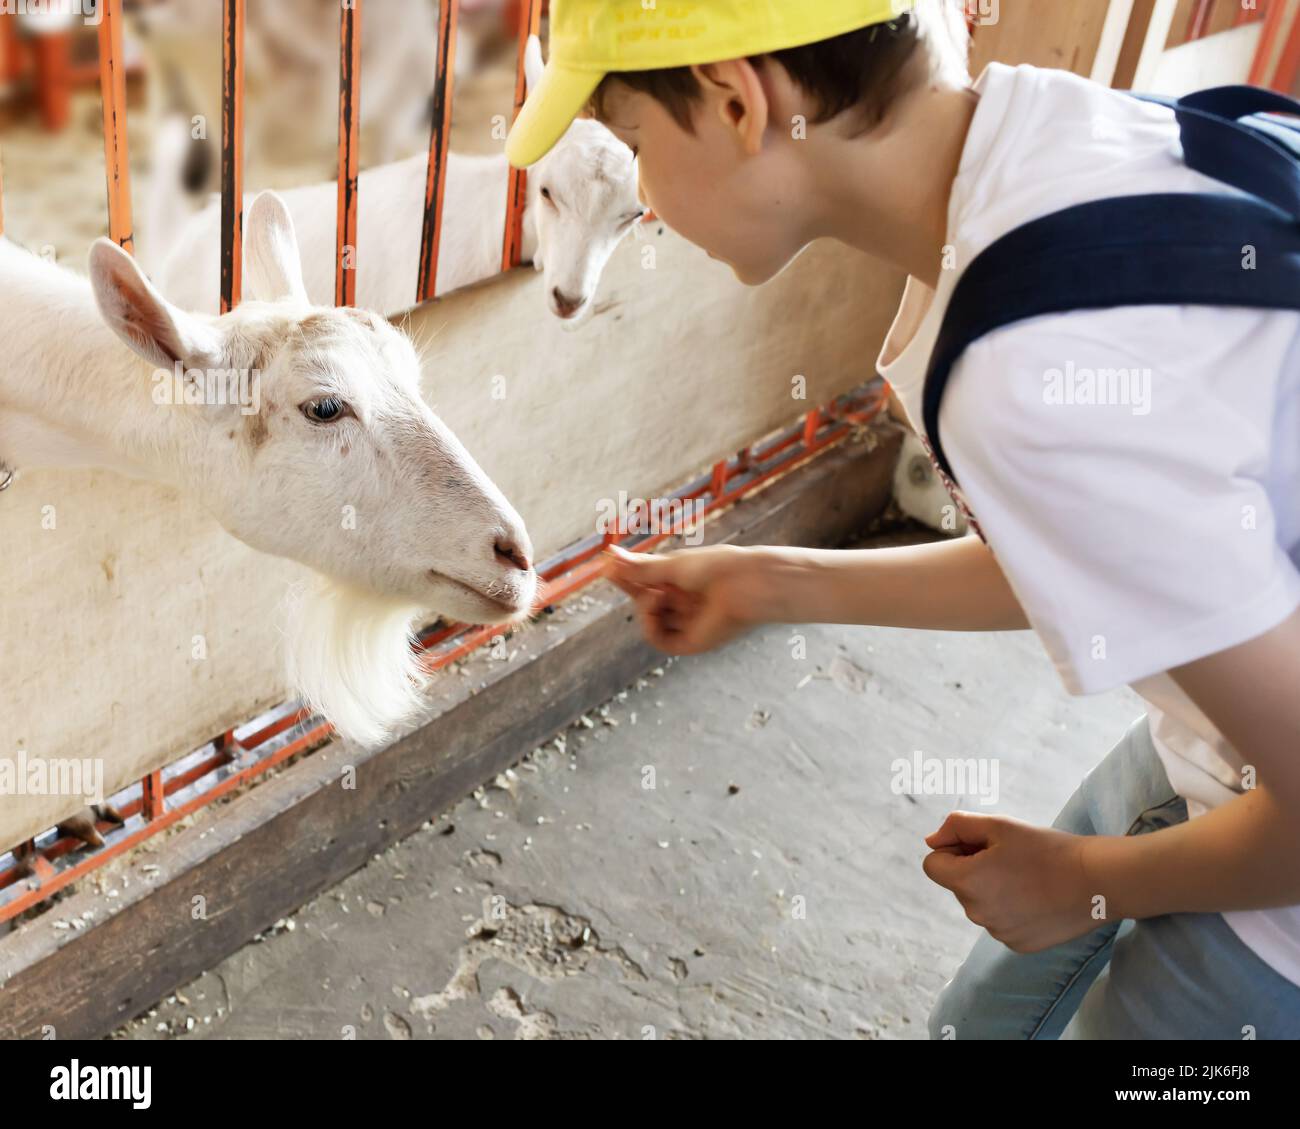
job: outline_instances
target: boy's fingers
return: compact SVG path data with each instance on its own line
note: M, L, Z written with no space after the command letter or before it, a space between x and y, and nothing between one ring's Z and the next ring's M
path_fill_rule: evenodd
M670 583L665 585L659 590L661 603L663 607L671 609L681 614L692 614L699 610L703 602L703 597L698 593L686 591Z
M652 614L646 614L641 621L644 636L651 645L662 651L672 654L683 654L683 633L666 623L663 617Z
M670 654L688 654L700 649L701 617L707 615L709 603L702 594L685 590L670 582L645 582L641 575L641 558L612 546L606 552L605 576L618 587L632 597L643 636L653 646ZM656 558L659 563L670 563L667 558Z
M638 621L645 639L659 649L672 652L678 650L674 642L680 638L675 628L676 614L673 609L670 598L665 592L655 589L641 589L633 594Z
M623 559L626 554L615 546L606 546L601 555L601 577L611 582L626 594L635 597L644 591L644 585L633 580L633 569L626 566Z
M658 556L642 553L631 553L614 544L604 550L603 556L606 566L604 575L625 591L629 591L626 585L635 585L643 588L661 586L669 581L676 571L676 564L671 556Z
M601 575L627 595L636 599L650 591L642 584L628 578L608 565Z
M932 852L923 859L922 867L925 874L930 880L946 889L953 890L960 880L968 871L970 860L959 853L941 848Z
M925 838L926 844L933 850L954 847L979 849L988 845L992 837L996 821L994 817L973 813L957 811L950 814L938 830Z

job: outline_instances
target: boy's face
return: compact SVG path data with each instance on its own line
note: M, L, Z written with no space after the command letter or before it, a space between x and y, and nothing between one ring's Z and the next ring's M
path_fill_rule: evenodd
M694 107L694 132L685 130L663 105L648 95L614 82L603 101L603 123L638 155L640 198L671 228L715 258L730 266L740 281L750 286L764 283L780 272L809 241L799 220L798 192L793 191L792 169L779 144L747 147L723 103L707 96Z

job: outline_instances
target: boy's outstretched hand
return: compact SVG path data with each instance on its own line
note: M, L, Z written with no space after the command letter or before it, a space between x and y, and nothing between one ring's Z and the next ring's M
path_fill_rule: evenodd
M954 893L971 922L984 927L992 937L1019 953L1037 952L1071 940L1106 924L1105 916L1094 916L1096 889L1090 889L1083 861L1085 837L1039 827L1005 817L954 811L926 841L931 851L922 864L928 878Z
M633 599L646 641L672 655L696 654L721 646L761 619L755 606L749 554L742 547L722 546L685 550L662 555L631 553L613 545L606 550L604 576Z

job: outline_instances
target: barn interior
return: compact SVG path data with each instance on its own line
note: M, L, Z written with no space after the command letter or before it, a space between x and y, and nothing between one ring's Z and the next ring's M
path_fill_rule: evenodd
M905 545L961 533L935 517L948 502L873 366L904 286L900 274L840 246L815 244L772 284L749 290L650 213L619 239L578 317L557 317L548 278L522 255L528 180L508 178L503 161L492 198L395 218L394 238L419 247L435 214L444 256L477 206L493 216L492 264L479 281L443 293L412 275L407 308L381 311L421 345L420 392L526 521L548 596L534 617L508 631L431 618L416 625L432 680L428 713L378 749L360 750L297 699L284 665L285 599L312 581L305 565L248 547L180 490L102 470L33 470L0 492L0 755L20 763L94 760L108 812L65 790L0 796L0 1034L133 1038L728 1038L925 1038L928 1010L978 932L944 891L919 880L923 841L954 800L890 790L891 765L918 752L996 758L1001 774L996 810L1044 824L1141 707L1130 691L1071 699L1029 632L982 637L845 627L764 628L711 655L668 661L640 643L623 596L598 578L600 548L614 540L645 549L695 543L682 525L613 534L596 523L612 500L672 500L699 511L704 541ZM105 234L158 263L169 208L192 218L223 192L291 191L413 158L432 191L449 176L449 153L496 160L523 93L526 38L547 29L542 0L363 1L358 43L349 43L336 4L107 0L101 22L0 14L0 235L83 276L91 243ZM1212 0L998 0L969 4L972 75L992 61L1063 68L1113 87L1170 94L1245 80L1300 95L1300 1L1278 0L1251 10ZM212 891L218 923L198 940L180 915L198 891ZM191 132L179 163L160 162L164 131L179 119ZM222 45L237 10L243 46L236 94ZM352 61L356 112L340 131L340 65ZM237 98L243 125L236 177L228 115ZM339 244L369 253L339 206ZM349 765L367 782L354 794L330 786Z

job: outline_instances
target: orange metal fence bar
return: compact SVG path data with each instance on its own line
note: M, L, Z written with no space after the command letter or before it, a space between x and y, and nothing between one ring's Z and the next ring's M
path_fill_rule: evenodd
M6 14L0 17L0 82L7 83L16 79L19 73L19 64L18 43L16 33L16 16ZM3 200L3 174L2 159L0 159L0 236L4 231Z
M1267 74L1277 38L1284 22L1286 4L1281 0L1273 0L1268 5L1260 40L1247 81L1252 85L1262 86L1267 85Z
M522 256L523 218L526 200L527 182L526 171L510 168L508 176L507 205L503 245L502 268L506 272L519 264ZM519 114L526 96L525 55L529 37L539 34L543 0L525 0L520 6L520 16L515 93L512 120Z
M163 816L165 809L165 792L161 770L156 770L144 778L142 782L142 814L147 822L152 822L158 820Z
M7 13L0 17L0 82L10 82L18 78L21 72L21 57L16 28L16 15Z
M433 114L422 228L417 301L424 302L435 297L448 148L451 128L455 53L459 0L443 0L439 7L438 52L433 101Z
M19 862L21 869L0 874L0 892L26 877L26 887L0 906L0 922L12 919L114 859L122 856L153 836L204 807L232 793L301 752L318 746L329 738L331 727L322 721L310 722L302 711L292 711L272 729L248 738L249 742L275 743L271 753L247 767L210 765L203 766L220 777L214 785L196 794L177 799L163 812L161 799L154 790L164 787L159 772L144 778L141 799L118 807L128 824L119 830L102 823L98 827L108 841L85 860L57 869L52 864L76 849L76 844L64 838L38 852L33 840ZM190 781L178 775L165 786L168 792L183 793ZM285 740L276 742L283 733Z
M335 304L341 306L353 306L356 299L359 128L360 120L361 0L343 0L340 19L340 85Z
M34 57L37 92L37 101L43 126L52 133L65 128L69 117L72 71L70 56L72 36L67 30L34 35L30 43L30 49ZM115 58L120 62L122 57L120 51Z
M223 0L222 65L221 214L220 290L222 314L228 312L240 303L242 287L242 167L245 0Z
M1295 86L1297 77L1300 72L1300 9L1298 9L1292 23L1270 85L1277 91L1289 94Z
M126 85L122 43L122 21L121 0L104 0L101 6L101 19L98 29L99 63L103 112L109 228L109 237L129 253L133 250L133 236L126 120Z

